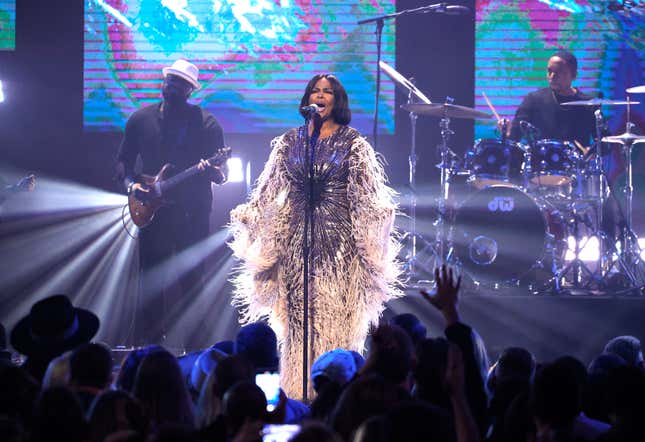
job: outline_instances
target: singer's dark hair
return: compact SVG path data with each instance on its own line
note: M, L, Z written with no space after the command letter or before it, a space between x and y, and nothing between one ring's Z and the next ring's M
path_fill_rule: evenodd
M578 65L577 58L570 52L565 50L561 50L554 53L551 57L558 57L563 60L569 69L574 78L578 77L577 76L577 71Z
M306 118L307 114L302 109L302 107L309 105L309 98L317 82L323 78L328 80L332 86L334 95L334 107L332 112L332 116L335 122L341 125L346 125L350 123L351 119L351 111L349 107L349 100L345 89L338 79L333 74L326 73L315 75L308 83L300 102L299 111L302 116Z

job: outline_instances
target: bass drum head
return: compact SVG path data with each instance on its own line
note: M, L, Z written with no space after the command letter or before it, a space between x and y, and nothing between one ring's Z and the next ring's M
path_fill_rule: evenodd
M493 186L481 190L468 197L457 210L455 216L453 241L455 252L465 271L478 283L504 283L518 280L529 271L544 256L547 229L547 225L542 212L536 201L518 188L505 186Z

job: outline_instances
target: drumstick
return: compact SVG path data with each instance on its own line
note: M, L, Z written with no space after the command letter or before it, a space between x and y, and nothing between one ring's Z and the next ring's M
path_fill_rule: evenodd
M496 111L492 104L488 98L485 92L482 92L483 96L484 97L487 104L498 121L499 123L501 120L501 119L499 115Z
M590 149L582 145L579 141L574 139L574 143L579 150L584 154L582 155L586 157L586 156Z

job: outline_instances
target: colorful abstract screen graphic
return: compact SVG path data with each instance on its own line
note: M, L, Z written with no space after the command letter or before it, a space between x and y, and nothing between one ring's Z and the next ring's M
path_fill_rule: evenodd
M16 32L16 0L0 0L0 50L15 50Z
M227 132L240 133L280 132L303 122L298 110L299 101L307 82L315 73L328 72L336 74L347 89L353 114L352 125L365 133L371 132L376 86L376 44L373 25L356 25L357 20L395 12L395 0L89 0L85 2L84 90L84 127L89 130L107 131L122 130L129 115L137 109L160 98L161 69L179 58L186 58L199 66L202 89L191 96L191 101L208 109L216 116ZM379 129L381 133L394 133L394 86L384 81L381 86ZM383 30L382 60L394 65L395 27L391 24Z
M589 95L618 100L626 100L626 88L645 83L645 4L642 0L626 3L601 0L476 0L475 102L478 110L489 111L482 93L487 95L502 117L512 118L523 97L534 90L547 86L546 69L548 58L558 49L567 49L578 57L578 77L573 84ZM625 130L626 107L608 107L602 110L609 119L609 128L612 133L621 133ZM475 128L475 138L489 138L495 136L494 124L478 122ZM631 120L645 128L645 106L641 104L632 108Z

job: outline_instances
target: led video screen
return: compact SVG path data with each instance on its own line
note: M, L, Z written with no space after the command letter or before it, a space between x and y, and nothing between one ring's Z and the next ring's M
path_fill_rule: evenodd
M476 0L475 104L478 110L490 112L483 95L485 93L501 116L511 118L525 95L547 85L546 68L548 58L558 49L567 49L578 57L578 77L572 84L591 96L625 101L627 88L645 83L645 1L630 2L628 7L623 7L621 2L602 0ZM626 106L605 106L602 111L609 120L609 129L615 134L625 130ZM475 127L476 138L491 138L495 136L495 123L478 121ZM641 124L645 123L645 108L642 104L632 107L631 120Z
M14 50L16 42L16 0L0 0L0 50Z
M376 74L376 39L373 24L357 25L359 20L395 12L395 0L245 0L86 0L84 15L84 128L90 131L121 131L129 115L137 109L160 98L161 70L179 58L186 58L199 66L202 89L193 94L191 101L210 110L228 133L276 133L303 123L297 107L307 81L316 73L329 72L336 74L347 89L353 116L351 125L366 134L371 134L375 102ZM379 133L394 133L394 85L382 81L379 110ZM395 62L395 26L388 22L383 33L381 58L392 66Z

